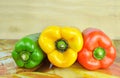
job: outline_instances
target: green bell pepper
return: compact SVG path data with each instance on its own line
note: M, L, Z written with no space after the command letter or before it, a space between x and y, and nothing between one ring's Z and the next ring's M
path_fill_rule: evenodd
M17 42L16 41L15 48L12 52L12 56L18 67L30 68L34 68L35 67L41 63L45 56L44 52L42 50L38 44L38 38L40 34L41 33L35 33L37 34L32 34L25 37L24 37Z

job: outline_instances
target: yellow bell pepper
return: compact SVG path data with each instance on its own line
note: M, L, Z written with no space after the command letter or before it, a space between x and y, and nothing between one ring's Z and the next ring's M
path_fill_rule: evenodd
M54 65L58 67L68 67L70 66L76 61L78 52L82 49L83 43L83 39L81 31L79 29L71 27L64 27L54 26L50 26L48 27L44 30L42 32L39 38L39 44L41 48L47 55L50 62Z

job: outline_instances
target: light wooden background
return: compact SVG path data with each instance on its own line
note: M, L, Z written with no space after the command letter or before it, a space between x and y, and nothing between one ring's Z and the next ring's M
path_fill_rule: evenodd
M104 31L110 38L115 39L120 39L120 0L0 0L0 39L17 39L22 37L28 34L39 32L40 32L47 26L52 25L69 26L73 26L78 27L82 32L85 28L89 27L93 27L98 28Z

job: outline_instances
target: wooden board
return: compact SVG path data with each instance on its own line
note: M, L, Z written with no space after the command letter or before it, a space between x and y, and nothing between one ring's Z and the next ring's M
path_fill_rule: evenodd
M114 43L117 51L117 56L114 62L109 68L105 69L101 69L93 71L91 71L84 69L81 65L80 66L77 62L70 67L68 68L58 68L53 66L53 67L49 69L50 63L49 64L48 60L44 61L42 65L39 66L41 67L37 67L33 69L28 69L16 68L17 72L16 70L17 73L25 71L29 71L33 72L31 71L46 73L55 74L63 77L64 78L102 78L100 77L105 78L120 78L120 40L113 40ZM17 40L10 40L0 39L0 52L11 52L13 50L14 46L14 45Z
M40 32L47 26L52 25L69 26L73 26L78 28L82 30L88 27L95 27L101 29L106 33L113 39L120 39L120 34L119 36L120 30L119 32L120 26L120 0L0 0L0 38L9 39L18 39L28 34L39 32Z

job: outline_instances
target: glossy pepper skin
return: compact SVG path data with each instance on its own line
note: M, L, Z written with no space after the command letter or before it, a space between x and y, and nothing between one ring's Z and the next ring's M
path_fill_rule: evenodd
M44 30L43 31L40 36L39 39L39 44L41 48L47 55L50 62L54 65L58 67L68 67L72 65L77 59L77 55L78 51L80 51L82 48L83 44L83 40L82 33L77 28L67 27L54 26L50 26L48 27Z
M113 63L116 56L116 50L114 46L113 47L112 42L108 36L102 31L98 29L94 28L87 28L87 29L83 31L84 44L82 49L78 54L78 61L81 65L87 69L91 70L95 70L101 68L106 68L108 67Z
M38 33L34 34L32 34L25 37L21 39L17 42L16 41L15 48L12 52L12 56L16 63L18 67L30 68L34 68L35 67L41 63L45 56L43 51L41 49L38 44L38 38L40 34Z

